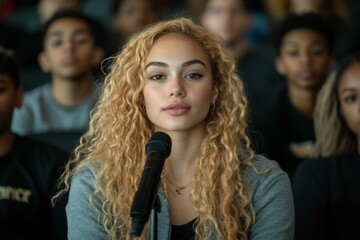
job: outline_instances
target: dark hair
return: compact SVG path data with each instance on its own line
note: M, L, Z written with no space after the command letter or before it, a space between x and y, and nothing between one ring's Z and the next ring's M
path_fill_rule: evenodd
M95 45L100 47L102 43L102 39L100 38L100 34L99 30L101 29L101 25L91 17L86 14L80 10L74 9L70 9L72 10L62 10L55 12L55 14L47 21L45 23L42 28L42 32L41 33L43 45L44 45L46 35L51 25L58 20L69 18L78 20L82 21L87 24L94 39Z
M360 63L360 52L356 52L348 56L339 62L336 67L337 72L336 75L336 83L338 84L343 74L349 66L355 63Z
M112 6L112 16L115 16L118 12L120 7L123 2L123 0L114 0Z
M15 56L13 52L12 51L0 46L0 74L3 74L9 76L13 82L15 87L18 88L20 84L19 75L19 70L17 61Z
M328 49L331 54L333 50L333 38L334 38L332 29L329 27L330 25L323 17L318 14L314 13L306 13L304 14L290 14L278 24L275 30L274 41L275 47L278 55L280 53L280 49L284 38L290 31L298 29L306 29L313 30L317 32L322 35L328 44Z

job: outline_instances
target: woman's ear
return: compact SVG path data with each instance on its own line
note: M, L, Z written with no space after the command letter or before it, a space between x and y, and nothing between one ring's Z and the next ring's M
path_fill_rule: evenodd
M218 98L218 87L215 86L213 90L212 97L212 102L216 102Z

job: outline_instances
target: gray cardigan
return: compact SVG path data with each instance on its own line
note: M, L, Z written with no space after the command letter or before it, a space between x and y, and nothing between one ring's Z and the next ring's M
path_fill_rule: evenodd
M293 239L294 233L294 211L292 191L288 176L279 166L277 162L269 160L262 156L258 155L254 158L254 163L256 168L261 171L270 167L272 169L263 174L258 174L250 167L244 167L245 180L253 192L252 201L255 212L255 221L249 233L249 240L256 240L270 239L283 240L289 240ZM101 211L102 201L98 198L93 199L93 203L97 210L96 212L88 199L95 189L95 181L96 170L90 165L80 170L72 179L68 203L66 209L68 224L68 240L93 240L108 239L107 235L96 213ZM158 240L164 240L170 239L171 231L171 222L170 218L169 205L163 190L160 188L158 193L161 204L161 211L158 215Z

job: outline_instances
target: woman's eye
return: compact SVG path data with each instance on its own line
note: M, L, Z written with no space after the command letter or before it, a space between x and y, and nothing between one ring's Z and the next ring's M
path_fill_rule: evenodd
M287 50L287 55L293 57L299 56L298 55L298 51L294 50L289 50L288 52Z
M60 46L62 44L62 40L60 39L54 39L50 41L50 45L55 46Z
M312 55L317 56L325 55L323 54L325 53L324 49L314 49L311 51Z
M195 73L189 73L191 74L187 74L185 77L185 78L190 79L198 79L202 77L203 75Z
M88 42L88 38L84 36L78 36L74 38L74 43L79 44L83 44Z
M356 96L354 95L349 95L351 96L346 96L344 99L346 103L352 103L356 101Z
M156 74L158 75L153 75L149 78L152 80L156 80L154 81L159 80L165 79L164 78L164 76L160 74Z

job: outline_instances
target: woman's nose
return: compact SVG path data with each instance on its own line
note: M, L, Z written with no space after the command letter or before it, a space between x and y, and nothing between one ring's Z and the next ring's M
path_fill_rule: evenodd
M173 97L184 97L186 94L184 89L182 85L180 77L176 77L171 81L170 88L170 96Z
M177 88L172 88L170 91L170 96L175 97L184 97L185 95L185 91L183 89Z

